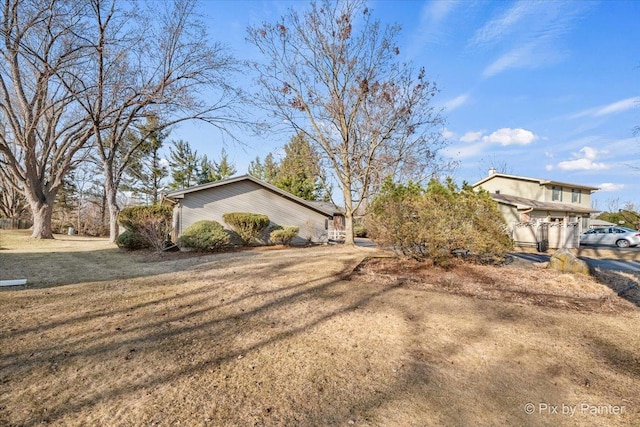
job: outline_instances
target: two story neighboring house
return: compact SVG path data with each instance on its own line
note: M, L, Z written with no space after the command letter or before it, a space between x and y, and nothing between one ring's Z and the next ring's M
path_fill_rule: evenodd
M488 191L493 199L497 202L502 213L517 243L535 243L542 238L536 230L536 236L527 237L527 233L531 236L532 231L523 233L522 227L531 227L541 223L552 224L556 228L549 230L549 247L574 247L579 245L579 235L581 231L589 228L590 214L598 211L591 208L591 194L600 188L590 186L497 173L494 169L490 169L488 176L473 185L474 189L481 188Z

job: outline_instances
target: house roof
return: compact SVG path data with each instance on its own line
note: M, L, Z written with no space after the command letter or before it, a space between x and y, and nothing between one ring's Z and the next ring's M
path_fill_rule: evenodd
M556 185L565 187L569 187L578 189L582 189L592 191L596 191L601 188L596 187L583 185L543 179L527 177L498 173L494 173L479 181L472 186L477 187L490 180L499 177L523 181L536 182L540 185Z
M593 227L605 227L618 226L619 224L612 223L607 221L595 219L593 219L590 221L590 225Z
M314 211L330 216L342 213L336 206L328 202L318 202L305 200L275 186L258 179L250 175L242 175L221 180L177 190L164 194L163 197L174 202L185 197L186 194L214 188L242 181L250 181L285 198L304 206Z
M502 194L491 193L490 195L493 200L499 203L513 206L520 210L528 209L548 211L555 211L575 213L585 213L600 212L595 210L581 206L572 204L552 202L544 202L521 197Z

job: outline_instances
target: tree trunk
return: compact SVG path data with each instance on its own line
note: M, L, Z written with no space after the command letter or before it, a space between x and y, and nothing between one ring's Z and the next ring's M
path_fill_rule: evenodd
M38 239L53 239L52 226L53 203L49 203L38 200L28 200L33 216L33 231L31 237Z
M118 237L119 233L119 227L117 221L120 210L117 204L113 204L109 203L109 241L114 244Z
M105 193L109 214L109 241L114 244L119 234L119 229L117 221L120 210L120 208L117 203L117 186L113 183L113 179L109 168L105 167Z
M343 184L343 193L345 201L345 245L355 246L353 231L353 201L351 195L351 186L349 182Z
M117 204L116 195L116 191L112 189L110 185L107 184L105 189L106 191L106 197L109 213L109 241L114 244L119 234L118 217L120 210L119 206Z
M353 214L350 209L347 209L345 215L345 245L355 246L355 243L353 229Z

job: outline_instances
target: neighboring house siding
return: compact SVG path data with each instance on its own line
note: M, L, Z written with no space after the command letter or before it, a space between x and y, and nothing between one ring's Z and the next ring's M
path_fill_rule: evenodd
M548 223L548 239L550 247L574 247L579 245L578 235L580 230L589 226L589 216L593 211L591 207L591 192L599 189L595 187L503 174L497 174L490 171L489 176L475 184L473 188L481 188L488 191L499 205L500 210L513 234L515 240L524 242L523 237L530 238L527 227L533 229L541 223Z
M574 188L569 185L561 185L557 184L551 185L542 185L538 182L515 179L506 177L497 176L492 179L481 184L480 187L486 190L490 193L496 193L508 195L516 195L520 197L548 202L558 202L571 204L581 206L589 209L591 205L591 192L587 190ZM553 200L553 186L562 188L561 200ZM573 201L578 194L579 202Z
M317 242L326 240L326 232L325 227L327 216L299 204L267 189L251 181L245 180L185 194L176 207L179 216L178 223L180 234L192 224L200 220L215 220L226 228L230 228L224 223L223 217L224 213L239 212L247 212L267 215L273 225L288 226L296 226L300 228L298 242L308 239Z
M498 204L498 209L505 219L505 221L511 231L513 224L521 221L519 212L518 212L516 207L510 206L503 204Z
M517 195L525 198L537 200L545 200L545 189L536 182L516 180L500 177L496 177L491 180L483 183L481 187L491 193L496 193L511 195Z

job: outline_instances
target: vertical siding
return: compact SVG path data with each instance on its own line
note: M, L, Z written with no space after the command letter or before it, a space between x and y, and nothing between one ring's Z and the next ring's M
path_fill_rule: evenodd
M215 220L228 229L222 218L225 213L238 212L247 212L267 215L274 225L299 227L298 241L310 239L315 242L326 241L326 235L325 224L326 216L299 204L269 190L253 182L246 180L231 183L212 188L185 194L178 207L180 214L180 233L192 224L200 220Z

